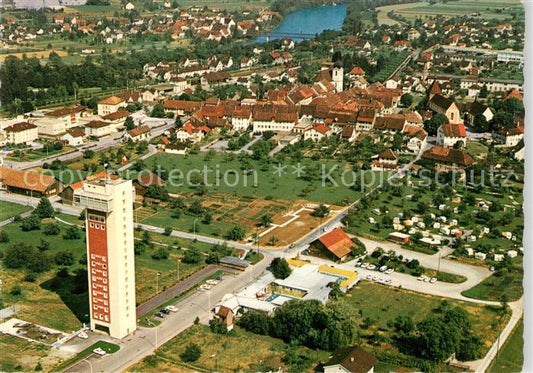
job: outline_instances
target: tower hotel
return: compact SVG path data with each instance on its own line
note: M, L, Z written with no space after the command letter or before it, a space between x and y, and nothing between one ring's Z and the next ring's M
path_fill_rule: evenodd
M123 338L136 329L135 276L134 267L133 206L134 190L131 180L113 179L106 178L85 182L83 187L75 192L74 197L76 205L86 207L87 252L89 287L90 321L90 328L108 333L113 338Z

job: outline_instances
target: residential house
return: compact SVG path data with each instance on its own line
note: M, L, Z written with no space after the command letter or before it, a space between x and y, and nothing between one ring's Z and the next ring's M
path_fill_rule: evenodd
M322 123L315 123L312 127L304 131L304 140L311 140L316 142L319 141L325 137L329 137L333 132L332 128Z
M465 126L463 124L459 124L447 123L449 124L444 124L439 127L437 133L437 144L446 147L453 147L459 142L463 144L462 147L466 146L467 135Z
M493 119L494 115L494 114L490 108L486 105L478 101L474 101L473 103L468 106L467 113L467 118L468 124L472 126L474 123L475 117L478 115L483 115L485 118L487 122L488 122Z
M166 184L166 182L153 172L141 171L136 179L132 182L135 189L136 195L144 196L147 188L151 186L157 186L164 187Z
M235 316L231 308L229 308L222 305L218 307L216 308L218 308L215 313L215 319L216 321L225 325L228 332L232 330L233 330L234 324Z
M150 136L150 127L146 125L142 125L126 132L124 136L125 141L130 141L134 142L145 141L149 140Z
M6 136L6 142L12 144L27 144L34 141L38 139L38 127L32 123L26 122L19 122L5 128L4 127L4 131Z
M323 366L324 373L374 373L374 367L378 360L371 354L359 347L343 347L333 352L333 353L329 360Z
M509 129L504 129L493 133L493 139L499 144L505 147L513 147L519 144L524 137L524 129L523 125L518 127Z
M235 108L231 114L231 122L233 129L238 131L245 130L249 127L252 117L252 107L243 105L242 106Z
M86 135L84 130L78 127L79 128L73 128L67 131L67 133L60 137L60 140L67 143L70 146L76 147L82 145L86 143Z
M462 149L457 149L439 146L434 146L422 154L422 159L430 160L435 162L434 169L438 172L450 172L455 171L464 173L465 168L474 164L474 161L468 153Z
M355 141L358 135L356 130L354 126L348 125L346 126L344 126L341 133L341 138L351 143Z
M98 101L98 114L102 116L115 112L127 106L127 104L124 98L116 96L110 96Z
M87 137L95 137L97 138L107 136L111 134L116 132L116 127L112 123L96 120L90 122L85 125L85 132Z
M377 158L372 161L371 168L374 171L384 171L397 170L398 166L398 158L392 149L388 148L377 156Z

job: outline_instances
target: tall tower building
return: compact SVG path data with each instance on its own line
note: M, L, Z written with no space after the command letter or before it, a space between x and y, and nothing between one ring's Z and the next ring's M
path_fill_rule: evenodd
M339 92L343 91L344 75L344 71L342 67L340 66L335 65L332 69L331 73L332 77L332 83L333 83L335 87L337 92Z
M84 183L83 187L75 192L74 197L76 205L86 207L87 256L89 285L90 323L91 330L103 331L115 338L123 338L136 330L136 318L133 219L133 207L134 189L131 180L113 179L100 179Z

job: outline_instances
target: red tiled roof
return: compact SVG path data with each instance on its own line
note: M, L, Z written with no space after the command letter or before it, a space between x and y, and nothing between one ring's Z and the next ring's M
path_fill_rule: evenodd
M29 171L24 171L12 169L4 167L0 167L0 178L4 186L20 189L29 190L44 193L56 179L54 177Z
M32 129L37 128L37 126L31 123L27 122L21 122L14 124L4 129L5 132L21 132Z
M131 114L129 111L123 110L118 110L118 111L108 114L102 117L102 119L109 120L115 120L124 118L130 115Z
M455 137L466 138L467 135L465 126L462 124L445 124L441 126L445 137Z
M340 228L336 228L330 232L325 234L318 239L326 248L330 252L340 259L351 253L351 250L355 245L351 240L347 234Z

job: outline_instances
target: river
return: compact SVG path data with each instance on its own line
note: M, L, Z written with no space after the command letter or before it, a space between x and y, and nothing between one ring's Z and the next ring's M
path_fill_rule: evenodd
M275 34L289 34L286 36L297 41L304 39L312 39L316 34L320 34L325 30L340 30L342 26L347 13L347 4L343 3L338 5L332 5L301 9L285 16L281 24L275 29L255 39L253 42L260 43L267 41L267 36L270 40L282 38L285 36ZM294 34L309 34L298 37Z

